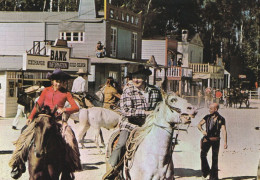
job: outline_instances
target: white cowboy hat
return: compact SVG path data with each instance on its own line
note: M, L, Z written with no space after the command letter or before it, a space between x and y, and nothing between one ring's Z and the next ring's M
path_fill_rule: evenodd
M44 91L42 90L46 87L42 86L39 88L38 89L36 92L39 92Z
M78 71L79 72L75 72L78 74L83 74L92 75L85 69L80 68Z
M28 94L31 94L37 91L40 87L37 85L36 85L26 88L24 92Z

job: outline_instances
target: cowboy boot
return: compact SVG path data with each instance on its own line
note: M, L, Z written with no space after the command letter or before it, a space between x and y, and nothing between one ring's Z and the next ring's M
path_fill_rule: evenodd
M21 176L26 170L25 164L23 163L19 164L21 165L15 166L14 166L11 172L11 176L13 179L17 179L21 177Z

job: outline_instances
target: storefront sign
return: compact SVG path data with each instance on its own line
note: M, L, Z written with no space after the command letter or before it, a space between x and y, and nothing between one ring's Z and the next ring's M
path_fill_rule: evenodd
M75 58L70 57L70 51L71 49L67 47L51 47L47 55L24 54L23 59L23 70L52 70L58 68L59 68L65 71L78 71L79 68L89 69L88 64L90 60L87 58Z
M246 75L239 75L239 78L242 79L246 79Z

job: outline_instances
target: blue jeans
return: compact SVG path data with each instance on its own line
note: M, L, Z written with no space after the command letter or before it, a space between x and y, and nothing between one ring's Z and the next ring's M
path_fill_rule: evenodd
M123 148L125 148L126 142L130 134L130 132L125 130L121 130L123 131L120 131L119 139L117 144L114 150L113 150L111 155L109 159L109 162L112 167L115 167L119 162L122 157L122 153L124 153Z

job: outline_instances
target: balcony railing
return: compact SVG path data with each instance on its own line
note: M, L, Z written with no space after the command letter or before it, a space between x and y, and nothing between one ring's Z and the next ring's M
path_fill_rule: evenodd
M54 43L54 41L49 41L49 40L47 41L33 41L33 46L30 50L26 51L27 54L38 55L46 55L46 45L53 45Z
M188 77L192 77L192 69L190 68L181 67L171 66L173 67L168 67L167 69L162 69L161 71L157 71L157 77L164 77L165 75L165 70L166 70L166 76L170 78L175 78Z
M222 66L212 65L208 63L208 64L192 63L191 64L190 62L189 67L192 69L193 73L218 73L222 71L223 69L223 67Z

